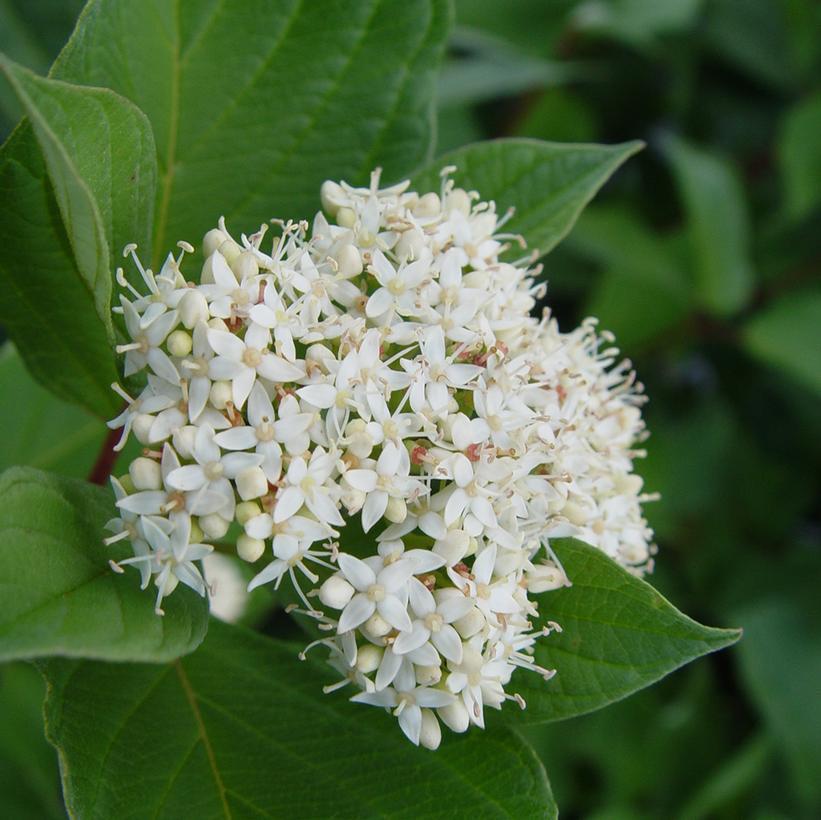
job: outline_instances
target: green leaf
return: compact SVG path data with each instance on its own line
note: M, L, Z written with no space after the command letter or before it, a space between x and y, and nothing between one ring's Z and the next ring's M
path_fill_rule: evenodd
M149 242L156 177L155 147L147 119L134 105L108 90L85 88L43 79L3 58L0 68L28 114L32 126L21 125L3 148L0 157L0 187L16 203L0 231L0 274L1 279L0 316L34 376L55 393L106 417L118 405L108 387L117 376L110 341L113 334L110 314L111 276L110 248L120 248L128 241Z
M127 242L148 243L150 236L151 215L156 182L156 163L153 136L147 119L136 106L109 90L80 87L40 77L5 58L0 58L0 68L26 111L43 154L53 189L79 271L93 296L98 315L110 332L111 267L109 249L120 250Z
M89 473L106 434L101 422L76 406L62 402L31 379L13 345L7 344L0 349L0 416L6 436L4 447L0 453L0 471L15 465L26 465L77 477L84 477ZM26 412L19 412L22 406Z
M43 736L42 706L45 690L43 679L31 665L23 663L13 663L0 666L0 701L3 705L3 719L0 723L0 793L3 797L4 816L18 820L62 820L66 816L60 797L60 781L55 752Z
M108 385L117 378L113 352L104 326L97 317L93 297L76 266L40 150L34 140L24 138L26 129L18 128L0 152L0 193L5 201L14 201L15 207L7 208L0 223L0 322L13 340L27 368L38 381L60 398L83 406L98 416L111 417L119 405Z
M519 672L515 686L529 704L521 717L530 723L560 720L596 710L647 686L694 659L732 644L740 637L740 630L710 628L699 624L680 612L653 588L618 565L597 549L574 540L565 540L553 545L572 583L571 587L547 593L539 602L542 619L558 622L563 632L541 639L537 644L535 659L542 667L557 670L556 677L545 683L532 673Z
M604 266L604 270L592 292L585 314L598 317L604 327L614 332L619 343L625 349L646 342L678 323L687 315L690 305L690 289L686 275L669 241L651 232L632 214L623 208L598 208L586 209L568 241L569 247Z
M804 555L793 554L779 559L779 572L773 574L771 564L760 561L751 564L739 583L744 588L745 600L731 607L733 615L744 626L745 638L738 651L740 672L750 697L758 708L776 743L785 756L798 793L805 803L815 807L805 816L817 816L821 805L821 713L816 707L821 669L821 650L817 638L821 624L821 608L818 604L817 581L821 566L816 549Z
M787 294L754 316L743 329L743 338L746 348L755 356L801 383L816 393L821 393L821 359L818 354L821 344L821 289L814 288Z
M164 661L193 650L202 641L207 625L207 601L186 588L175 592L167 601L165 618L154 614L154 595L139 589L137 574L114 575L107 560L122 558L127 549L102 545L104 522L115 513L109 491L72 479L62 478L28 468L13 468L0 475L0 576L3 585L0 600L0 660L54 656L85 657L110 660Z
M557 817L543 769L530 748L510 730L478 732L447 739L436 753L413 747L400 733L393 717L372 708L348 703L341 693L325 696L320 688L328 679L327 666L297 660L293 649L240 628L213 622L206 640L197 652L166 667L51 661L43 666L50 687L46 707L47 735L61 753L65 800L70 815L86 818L139 817L426 817L451 817L457 805L459 817Z
M746 306L752 292L754 275L751 258L749 217L743 188L734 167L727 161L703 149L694 147L678 139L669 138L665 145L680 191L689 232L698 297L703 306L716 314L731 314Z
M787 212L793 218L801 218L821 204L821 142L818 137L821 132L821 93L803 100L788 112L783 122L779 145L779 159L781 165Z
M569 232L584 207L618 167L643 146L639 141L612 146L552 143L526 139L504 139L473 144L446 154L413 176L413 181L418 190L440 190L439 172L445 165L457 166L454 178L461 187L478 190L483 199L494 200L501 215L510 207L515 207L515 215L505 228L523 235L530 246L546 254Z
M449 29L449 8L445 0L410 0L399 4L382 0L363 0L354 4L303 3L296 0L265 0L250 6L243 0L225 0L219 3L101 0L88 6L52 74L73 82L107 86L131 99L148 115L156 135L160 172L155 232L155 260L159 260L169 244L180 239L196 240L222 216L238 231L253 228L273 217L310 217L319 208L319 184L329 176L363 183L375 165L382 165L390 178L405 174L425 159L432 145L431 117L437 66Z

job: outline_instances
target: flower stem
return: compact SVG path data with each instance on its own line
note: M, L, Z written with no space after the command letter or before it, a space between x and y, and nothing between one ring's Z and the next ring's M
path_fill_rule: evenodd
M102 444L94 464L88 476L88 481L93 484L101 485L105 484L112 471L113 467L118 455L118 453L113 449L120 437L120 430L109 430Z

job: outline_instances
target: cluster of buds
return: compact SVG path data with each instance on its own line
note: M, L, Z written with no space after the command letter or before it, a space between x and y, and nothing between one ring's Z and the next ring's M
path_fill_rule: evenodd
M140 293L119 270L118 280L125 290L118 307L131 341L120 346L126 379L146 374L137 398L116 387L128 404L111 426L133 434L146 448L122 479L113 481L119 512L110 541L129 538L135 555L116 564L139 566L143 585L156 584L157 612L179 581L206 595L200 560L219 542L229 539L241 559L260 565L250 587L289 581L300 601L295 607L317 621L318 640L342 678L327 691L351 684L358 690L351 700L389 709L410 741L435 749L441 739L440 721L457 733L484 722L484 709L523 699L505 691L517 666L550 678L534 659L534 644L557 625L536 628L537 605L532 596L569 584L550 540L575 535L639 574L649 567L652 536L641 513L641 481L631 470L643 435L640 390L629 367L591 321L563 334L548 313L532 316L545 287L537 282L536 253L503 262L522 239L505 233L494 204L456 186L444 168L440 192L412 193L406 183L380 190L377 171L366 189L326 181L321 190L323 210L309 223L279 223L271 253L262 250L267 226L237 242L222 221L203 238L204 264L196 284L182 274L186 242L156 276L127 248L148 293Z

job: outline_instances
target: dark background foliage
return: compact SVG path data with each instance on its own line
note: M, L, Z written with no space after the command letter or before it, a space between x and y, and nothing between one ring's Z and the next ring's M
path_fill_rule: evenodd
M687 613L705 622L744 627L746 636L734 650L712 656L620 704L584 718L527 730L542 757L564 817L813 817L821 810L821 608L817 591L821 570L818 487L821 452L821 108L821 6L812 0L461 0L440 91L438 151L495 136L528 136L548 140L610 143L639 138L648 146L620 170L562 244L547 259L548 302L565 327L592 313L615 332L625 354L633 360L647 392L648 458L639 466L649 490L661 492L664 500L647 508L660 547L653 583ZM32 669L10 665L0 676L0 701L20 704L0 725L0 793L15 796L6 817L61 816L54 755L40 738L40 683ZM0 50L43 74L64 41L82 4L73 0L0 0ZM94 442L98 430L75 410L66 410L65 428ZM6 385L17 362L0 361ZM25 447L25 424L16 438Z

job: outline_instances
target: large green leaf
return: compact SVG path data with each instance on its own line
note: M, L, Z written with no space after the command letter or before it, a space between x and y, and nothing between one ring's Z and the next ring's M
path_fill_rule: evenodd
M193 650L202 641L207 625L207 601L186 589L177 590L167 601L165 618L154 614L154 596L139 589L137 574L115 575L108 565L109 558L120 559L127 548L107 547L102 544L104 522L115 512L108 491L76 480L61 478L29 468L13 468L0 475L0 660L49 656L89 657L110 660L164 661Z
M156 260L178 239L197 240L222 214L237 231L250 229L273 217L310 217L319 205L319 186L328 175L363 183L374 166L382 164L388 177L403 175L425 159L431 147L431 108L437 66L449 28L449 9L445 0L429 0L304 3L297 0L225 0L208 4L161 0L99 0L88 5L71 40L55 65L52 75L75 82L107 86L126 96L147 113L155 132L160 168L154 247Z
M62 399L81 405L98 416L109 417L115 414L118 402L108 385L117 378L113 352L104 326L97 317L93 296L77 268L40 151L33 139L24 139L25 129L18 128L0 153L0 193L5 201L14 201L14 208L6 208L0 229L0 321L15 343L29 371L46 387Z
M782 172L787 211L793 217L802 217L821 204L821 143L818 138L821 133L821 92L805 99L789 111L783 122L779 146L779 156Z
M18 354L10 343L0 348L0 415L5 431L5 443L0 455L0 471L15 465L32 466L80 478L89 474L106 433L101 421L77 407L61 401L37 384L27 372Z
M732 314L745 306L752 292L754 277L751 257L749 216L744 192L734 167L725 159L676 139L669 139L665 145L681 194L690 236L696 287L700 301L707 309L720 314Z
M109 248L120 250L127 242L148 243L156 181L156 162L153 136L147 118L136 106L108 89L93 89L42 78L4 58L0 58L0 68L24 107L44 157L49 176L78 269L92 295L100 319L110 329L111 268ZM51 286L59 284L59 272L52 272Z
M821 395L821 305L821 289L810 289L787 294L753 317L743 329L743 338L747 349L756 356Z
M418 190L440 190L439 172L445 165L457 166L454 178L460 186L478 191L483 199L495 200L500 215L513 206L516 212L509 224L509 230L523 234L529 245L546 254L569 232L584 207L611 175L626 159L641 149L641 143L633 142L612 146L550 143L527 139L505 139L474 144L446 154L413 176L413 182Z
M4 147L0 159L0 183L6 196L15 201L0 241L0 316L33 374L50 390L101 415L109 415L117 404L107 387L117 377L110 342L111 248L119 249L128 241L149 242L156 178L155 146L147 118L131 103L107 89L92 89L41 78L3 58L0 68L25 109L31 125L22 124Z
M697 623L676 609L650 585L631 574L596 549L578 541L566 540L554 546L573 586L545 594L539 603L542 618L557 622L563 631L542 639L537 643L536 660L541 666L557 670L557 675L547 684L531 673L518 672L515 687L526 699L528 706L521 716L531 722L559 720L590 712L618 700L658 680L691 660L734 643L740 636L739 630L710 628Z
M415 748L403 738L393 718L370 707L347 703L342 693L326 696L320 691L328 673L313 662L299 663L292 648L247 631L213 622L207 639L197 652L169 666L114 665L86 662L50 661L42 666L50 686L46 707L47 733L60 752L66 802L70 815L86 818L268 817L277 818L454 817L556 817L556 811L542 766L529 747L509 730L478 732L445 740L437 753Z
M3 705L3 719L0 723L0 789L4 816L18 820L63 820L65 814L60 797L60 782L55 753L43 736L42 706L45 690L43 679L31 665L22 662L0 665L0 701Z

